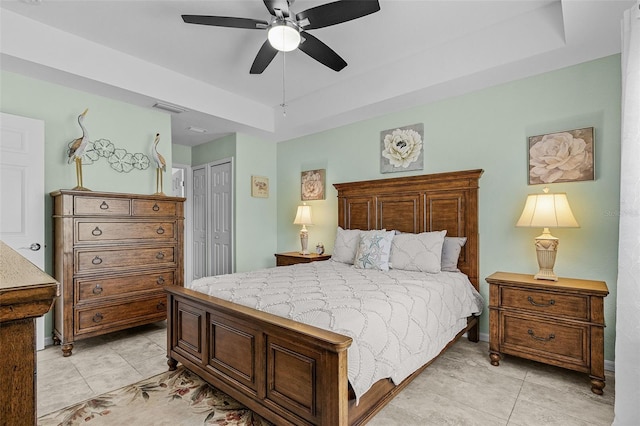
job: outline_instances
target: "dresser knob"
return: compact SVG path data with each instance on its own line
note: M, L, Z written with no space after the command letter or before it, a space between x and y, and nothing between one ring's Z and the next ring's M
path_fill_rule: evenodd
M95 256L92 260L92 262L94 265L98 265L102 263L103 261L99 256Z
M164 302L159 302L161 303L158 303L156 307L158 311L166 310L166 306Z
M163 252L158 252L155 257L156 257L156 259L160 260L164 259L165 256Z
M156 281L158 285L160 285L164 284L165 280L163 276L159 276Z
M93 289L93 294L98 295L100 295L103 291L103 289L100 284L97 284Z
M92 230L92 235L97 236L103 235L102 234L103 232L97 225L93 231Z
M157 203L155 203L152 208L152 210L157 212L158 210L159 212L160 208Z
M105 210L107 210L109 207L109 205L104 201L99 205L100 209Z
M552 299L546 304L540 304L535 302L531 296L528 296L527 299L531 305L539 307L547 307L555 305L555 301L556 300Z
M94 323L98 323L102 321L103 319L103 315L100 313L96 313L93 317L92 319Z
M545 341L545 342L553 340L555 337L555 335L554 334L550 334L548 338L540 337L534 335L536 334L532 331L534 330L529 329L528 332L529 335L534 339L540 341Z
M161 225L157 230L156 229L157 234L161 235L165 233L165 231L162 227Z

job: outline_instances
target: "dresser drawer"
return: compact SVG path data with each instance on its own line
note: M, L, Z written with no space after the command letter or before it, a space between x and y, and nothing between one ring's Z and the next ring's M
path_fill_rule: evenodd
M160 320L166 318L166 296L163 291L161 294L155 297L130 301L130 302L115 304L107 304L82 308L76 308L74 314L75 333L80 334L95 332L99 330L103 332L106 329L115 329L133 326L134 322L147 323L153 319Z
M588 349L590 344L588 335L589 327L585 325L566 323L558 321L547 322L542 319L536 319L504 313L501 317L502 323L502 329L501 344L506 352L517 354L524 357L545 362L557 361L566 364L567 362L581 366L587 367L590 362Z
M120 216L124 215L128 216L131 212L131 199L100 197L74 197L74 215L116 215Z
M128 247L104 249L94 249L84 248L75 250L75 258L74 267L76 273L93 272L102 271L109 272L114 269L135 268L164 267L175 267L175 247L170 245L164 246L160 245L156 247Z
M150 273L131 275L126 275L107 277L98 279L94 278L79 278L75 280L75 303L97 303L114 298L124 298L144 292L160 291L165 285L174 285L175 281L174 276L174 270L168 269Z
M143 200L140 199L134 199L132 202L132 216L139 216L151 217L156 216L176 216L177 208L176 202L172 201Z
M83 243L136 242L159 241L171 241L175 240L176 235L175 231L176 227L176 222L144 221L101 221L76 219L76 243Z
M586 296L564 294L528 289L520 289L508 287L501 287L501 308L512 308L561 317L582 320L589 320L589 298Z

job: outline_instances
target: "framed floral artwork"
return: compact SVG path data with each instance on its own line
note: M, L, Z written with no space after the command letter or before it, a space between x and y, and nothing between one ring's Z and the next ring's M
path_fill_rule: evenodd
M529 169L528 180L528 185L583 181L595 179L594 164L594 127L584 128L528 137L528 165Z
M420 170L424 169L424 153L423 148L424 124L420 123L412 125L393 129L384 130L380 134L380 169L381 173Z
M251 176L251 196L261 198L269 198L269 180L267 177L257 176Z
M318 169L316 170L303 171L301 174L301 201L316 200L325 200L325 169Z

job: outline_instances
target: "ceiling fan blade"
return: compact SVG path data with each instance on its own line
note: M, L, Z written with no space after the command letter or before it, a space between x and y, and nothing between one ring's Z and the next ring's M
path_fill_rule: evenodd
M276 9L282 10L283 17L289 17L290 14L289 9L289 5L287 0L263 0L266 7L271 15L277 16Z
M263 44L255 58L250 70L250 74L261 74L272 61L276 55L278 51L274 48L273 48L267 39Z
M226 17L216 16L190 15L182 15L182 18L185 23L224 27L254 29L264 29L268 26L268 22L263 20L258 20L247 18Z
M345 0L329 3L311 8L296 14L296 19L298 23L303 30L317 29L349 21L374 13L380 10L380 6L378 0Z
M303 31L301 35L303 39L299 47L299 49L314 59L332 69L335 71L340 71L348 64L334 51L325 44L315 37L308 33Z

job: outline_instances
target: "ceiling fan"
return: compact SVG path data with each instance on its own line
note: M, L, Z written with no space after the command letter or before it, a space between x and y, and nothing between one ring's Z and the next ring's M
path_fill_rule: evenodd
M289 8L296 0L263 0L265 5L272 16L270 21L232 17L193 15L181 15L185 23L223 27L268 30L268 37L260 49L250 69L251 74L261 74L271 62L279 51L291 51L297 48L324 65L336 71L342 70L347 64L337 53L307 31L341 23L362 17L381 10L378 0L345 0L329 3L311 8L293 15Z

